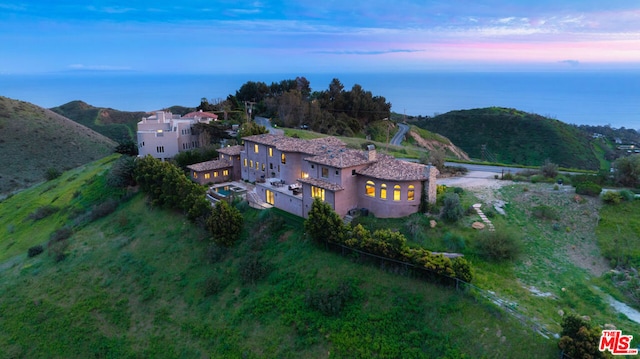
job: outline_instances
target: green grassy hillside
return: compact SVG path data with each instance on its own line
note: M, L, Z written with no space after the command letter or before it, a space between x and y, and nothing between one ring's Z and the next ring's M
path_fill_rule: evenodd
M175 212L150 208L142 194L122 197L116 211L100 219L90 215L101 203L121 196L105 186L105 174L115 156L69 172L55 180L31 188L0 202L3 225L0 232L0 357L59 358L115 357L120 358L201 358L313 358L324 357L349 358L482 358L548 358L557 355L555 340L543 338L485 299L390 272L329 252L308 240L302 233L302 220L276 211L258 211L242 206L246 225L239 243L227 251L211 244L206 233ZM26 248L44 242L50 233L63 225L75 228L64 251L66 255L61 261L48 250L33 258L26 257ZM35 221L29 215L46 206L57 206L55 213Z
M475 158L511 164L538 166L548 159L562 167L596 170L600 169L600 163L591 145L589 135L575 127L556 120L512 109L494 107L488 108L448 112L431 118L416 120L415 124L430 131L435 132L447 137L456 145ZM487 153L481 152L484 144Z
M127 112L106 108L98 108L81 101L73 101L66 104L50 109L57 113L81 124L118 142L129 140L136 141L136 125L146 113L144 112Z
M2 166L0 166L0 196L15 190L27 187L43 180L48 169L53 169L62 171L70 169L105 156L113 151L116 144L111 140L77 123L50 111L25 102L0 97L0 154L2 154Z

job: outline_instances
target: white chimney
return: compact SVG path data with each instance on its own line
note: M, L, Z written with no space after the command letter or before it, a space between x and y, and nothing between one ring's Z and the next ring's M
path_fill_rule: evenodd
M375 161L376 159L376 150L374 145L370 144L371 145L367 145L367 150L368 160L371 161Z

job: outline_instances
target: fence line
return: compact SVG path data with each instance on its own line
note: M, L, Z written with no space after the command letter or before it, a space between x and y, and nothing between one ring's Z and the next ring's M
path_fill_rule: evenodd
M529 327L547 339L554 338L559 338L559 335L549 330L532 318L517 310L516 303L509 302L497 296L494 292L486 290L464 281L457 278L448 276L414 264L370 253L337 243L324 241L326 249L339 253L343 256L357 256L356 261L372 262L384 270L395 269L395 273L412 276L411 274L438 284L442 284L455 287L458 292L466 293L474 297L478 296L491 302L504 310L518 320L525 326Z

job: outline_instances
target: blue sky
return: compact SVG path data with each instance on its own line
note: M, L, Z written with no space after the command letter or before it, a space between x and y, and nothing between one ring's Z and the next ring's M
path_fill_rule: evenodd
M0 74L76 71L129 71L159 73L253 73L407 71L452 70L618 68L640 69L640 3L636 0L560 0L508 1L499 0L437 1L433 0L301 1L276 0L270 1L116 1L0 1Z

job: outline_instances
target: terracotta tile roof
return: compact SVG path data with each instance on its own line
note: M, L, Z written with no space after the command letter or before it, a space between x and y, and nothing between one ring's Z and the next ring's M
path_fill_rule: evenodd
M218 152L227 155L232 156L236 156L240 155L241 151L244 150L244 146L240 145L237 145L233 146L225 147L218 149Z
M326 137L307 140L283 136L285 135L264 134L260 135L255 135L242 138L246 141L249 141L269 146L273 146L280 151L289 152L296 152L317 155L324 153L329 149L346 147L345 143L334 137Z
M357 171L356 173L362 175L383 180L396 181L413 181L417 180L422 181L429 179L427 172L427 166L420 164L396 159L391 156L381 154L377 154L377 161L363 169Z
M206 118L217 119L218 117L217 115L213 113L200 111L195 111L197 112L191 112L181 117L184 118L197 118L195 117L202 118Z
M188 169L198 172L205 171L220 169L227 168L231 167L232 165L231 161L224 159L220 160L215 160L198 163L191 165L187 166Z
M357 166L370 163L367 152L344 148L331 148L324 153L310 158L306 158L307 161L337 168L345 168Z
M299 182L311 185L317 187L332 191L334 192L343 190L345 189L341 186L335 183L328 182L320 179L314 178L308 177L310 178L298 179Z

